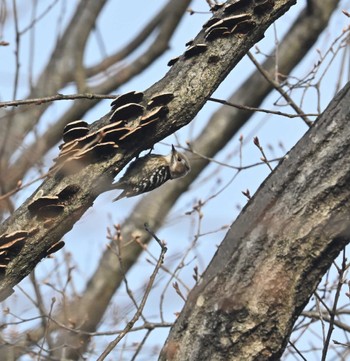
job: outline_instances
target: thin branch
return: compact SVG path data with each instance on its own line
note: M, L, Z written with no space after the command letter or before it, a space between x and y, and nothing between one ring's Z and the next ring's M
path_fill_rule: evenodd
M339 300L341 289L343 285L343 281L344 273L346 269L346 261L345 252L343 249L343 256L342 267L339 271L339 279L335 295L332 309L330 313L330 317L329 326L325 342L323 347L321 360L324 361L326 360L330 342L331 341L331 337L334 329L336 312Z
M31 99L17 100L10 101L0 102L0 108L12 106L14 107L22 105L38 105L59 100L65 100L88 99L115 99L116 95L96 94L88 93L83 94L72 94L68 95L60 94L44 97Z
M20 34L18 20L17 7L16 0L13 0L13 11L15 28L16 38L15 58L16 60L15 62L16 66L15 77L14 81L13 98L15 100L16 96L18 88L19 76L20 60L19 55L20 57Z
M269 167L270 171L273 171L273 169L268 160L265 153L263 148L260 143L259 139L256 135L253 139L254 144L255 144L260 151L262 155L262 157L260 159Z
M207 100L225 105L231 106L238 109L248 111L260 112L282 116L290 118L298 118L302 116L299 114L291 114L279 111L272 110L259 108L252 107L245 105L234 104L234 103L219 99L211 97ZM303 113L302 115L306 117L308 116L312 116L316 117L320 115L317 113L309 113L307 114Z
M37 23L47 15L54 7L59 1L60 0L53 0L53 2L47 6L47 8L40 14L36 17L33 17L30 23L24 28L20 31L21 36L22 35L25 34L28 30L32 29L36 23Z
M291 346L302 359L302 360L307 361L307 360L301 353L297 348L294 343L289 340L288 342Z
M224 162L219 161L211 157L205 156L204 154L200 153L193 149L191 143L188 142L187 144L190 152L193 154L198 156L203 159L208 160L208 161L219 165L225 167L240 171L252 168L261 165L266 164L266 161L257 162L244 166L242 164L238 166L234 166ZM285 157L277 157L279 158L274 158L267 161L269 162L280 162ZM240 145L240 163L242 163L241 148L242 148ZM183 147L179 146L179 148L183 148L184 149Z
M109 239L113 241L113 242L116 246L117 250L113 250L117 257L119 262L121 271L123 274L123 283L124 281L126 291L129 297L137 310L139 307L131 289L129 286L129 283L126 274L123 260L122 247L122 241L123 243L120 226L116 226L116 233L113 237L110 232L109 230L109 235L106 237ZM140 315L144 322L146 322L146 320L142 314Z
M139 307L137 311L133 317L128 323L124 329L116 339L111 342L97 360L97 361L101 361L105 359L108 355L114 348L124 337L133 327L134 325L140 317L142 313L147 300L150 293L157 274L164 260L165 252L166 254L167 249L163 242L155 235L155 233L150 230L147 224L145 224L145 228L147 232L151 234L160 246L161 248L161 252L157 263L155 268L150 277L150 280L146 288L145 293L142 299Z
M57 300L53 297L51 301L51 303L48 320L47 324L46 324L44 336L42 340L42 342L38 355L38 361L40 361L41 355L41 353L44 348L45 339L46 340L47 340L49 347L52 349L51 343L52 345L51 335L49 329L49 321L52 314L54 305L56 301ZM44 318L43 319L44 321Z
M300 314L303 316L317 320L321 320L321 316L322 318L322 320L329 323L331 322L331 318L328 314L324 313L326 312L322 313L322 317L318 312L312 311L304 311ZM343 322L333 319L333 324L339 328L345 331L350 333L350 326L347 324Z
M292 99L283 89L280 85L280 84L273 80L257 61L251 52L247 52L248 56L266 80L284 97L288 103L297 113L302 119L305 123L307 125L310 127L312 126L313 122L311 121L305 116L303 111L299 107Z
M43 342L42 346L43 346L45 338L47 339L47 343L51 349L53 347L53 343L51 338L51 334L48 332L49 324L48 319L45 317L47 313L44 302L42 294L39 286L37 282L35 274L35 270L33 270L30 274L30 279L32 283L34 290L36 298L36 305L39 311L41 317L42 325L43 329L45 329L45 337L43 338ZM52 309L54 302L55 301L52 301L50 313L51 314Z
M142 340L139 344L131 360L129 361L135 361L137 356L141 350L144 345L146 341L150 335L152 331L152 330L148 329Z

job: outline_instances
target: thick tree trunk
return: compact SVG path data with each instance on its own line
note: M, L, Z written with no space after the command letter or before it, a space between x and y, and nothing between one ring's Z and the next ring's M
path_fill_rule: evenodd
M191 292L184 308L171 332L159 360L212 360L278 360L286 345L294 322L309 299L323 275L339 252L348 242L350 235L350 82L334 99L315 124L289 153L284 160L263 184L232 226L199 283Z

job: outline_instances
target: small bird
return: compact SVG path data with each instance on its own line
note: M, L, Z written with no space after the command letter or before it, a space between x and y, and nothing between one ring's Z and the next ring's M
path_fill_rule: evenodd
M123 177L117 182L112 185L112 189L123 189L123 192L116 198L112 201L116 201L125 197L131 197L148 192L160 186L169 180L184 177L190 170L190 165L186 156L176 150L172 144L172 150L169 155L149 154L132 162L127 169Z

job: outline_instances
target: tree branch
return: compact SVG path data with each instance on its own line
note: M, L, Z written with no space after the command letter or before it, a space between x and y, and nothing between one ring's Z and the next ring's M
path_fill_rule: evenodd
M168 49L170 40L191 0L180 0L176 2L170 0L168 4L162 9L163 18L159 25L159 32L147 50L138 57L131 63L123 67L96 86L89 89L91 93L107 94L115 90L141 72L151 64ZM103 97L91 97L90 101L75 103L46 131L40 139L34 142L21 153L16 160L14 166L10 166L7 172L6 183L6 189L12 189L20 178L21 180L27 171L35 164L56 144L61 140L61 132L66 124L77 119L82 119L86 112L98 103Z

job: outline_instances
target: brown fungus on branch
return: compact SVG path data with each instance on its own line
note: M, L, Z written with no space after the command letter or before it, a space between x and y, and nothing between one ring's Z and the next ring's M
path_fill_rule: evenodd
M202 27L205 29L208 28L222 19L218 18L220 17L214 17L210 18L207 22L204 23Z
M112 141L116 143L118 141L119 141L122 136L129 132L132 127L125 125L121 126L113 127L108 128L107 126L102 128L101 131L103 141L106 142Z
M240 9L246 5L247 5L250 3L246 0L236 0L231 3L224 6L224 13L229 14L234 12Z
M66 158L66 155L70 155L74 154L86 146L97 144L102 138L100 130L96 130L82 137L63 144L59 146L60 150L58 157L54 159L56 162L62 159L62 157Z
M190 58L194 56L198 55L205 52L207 49L207 45L205 44L195 44L197 45L190 46L184 53L185 58Z
M130 103L139 103L143 100L144 94L144 93L136 91L130 91L130 92L122 94L118 96L113 100L111 104L112 110L115 110L120 107Z
M47 218L49 219L45 219L43 222L43 227L47 229L52 227L54 224L55 223L55 219L53 218ZM46 255L42 256L42 257L46 257L44 256Z
M169 67L173 65L178 61L180 57L178 56L179 57L175 57L169 60L169 62L167 64Z
M110 156L114 155L119 147L114 141L110 141L106 142L102 142L93 144L91 146L87 146L74 152L71 156L64 159L56 166L56 170L58 175L70 175L74 174L78 172L85 167L90 164L100 160L101 157Z
M107 141L109 142L105 142L97 144L91 148L91 150L94 154L98 158L111 155L114 155L116 151L119 147L114 141Z
M2 242L0 242L0 250L7 250L15 248L20 249L23 247L26 237L22 237L14 239L5 242L5 240L2 240Z
M149 102L147 104L147 109L151 109L162 105L167 105L170 101L174 99L174 94L171 92L166 92L164 93L158 94L153 96Z
M78 143L76 140L74 140L72 141L60 144L58 148L60 149L60 154L63 154L61 153L66 152L72 149L79 144Z
M214 12L220 10L224 5L224 3L220 3L222 4L213 4L215 5L211 6L210 11Z
M5 233L0 236L0 244L7 243L5 242L11 241L15 239L24 238L22 237L26 238L28 235L28 231L21 230L19 231L15 231L11 233Z
M65 205L57 204L52 204L41 207L37 212L37 216L41 219L48 219L55 218L61 214L63 213L65 207L63 206Z
M35 227L31 228L31 229L27 231L27 236L30 237L34 235L39 232L39 227Z
M63 133L63 141L66 142L70 142L77 139L85 136L89 132L89 128L79 127L75 127L77 128L72 128L67 131Z
M57 195L58 199L59 197L60 202L64 202L68 200L69 200L75 196L75 194L79 192L81 188L79 185L75 184L71 184L62 189Z
M0 264L3 271L9 262L20 252L23 247L26 240L30 234L34 232L34 229L31 229L30 232L24 230L16 231L9 233L2 234L0 237Z
M125 135L128 131L124 127L122 128L112 129L105 132L104 131L103 140L105 142L114 142L115 144L119 141L121 136Z
M231 29L240 22L242 21L251 19L251 15L247 13L236 15L226 17L216 22L209 27L204 32L209 33L212 29L220 27L226 27L229 29Z
M215 27L217 28L213 28L206 34L205 38L207 41L211 41L216 39L222 37L229 35L230 33L229 29L226 27Z
M247 20L238 24L232 29L231 33L233 33L246 34L252 30L256 27L256 22L251 20Z
M88 128L88 123L86 121L82 120L77 120L66 124L66 125L63 130L63 134L64 133L74 128L80 127L84 128Z
M28 205L28 209L30 213L34 214L38 214L37 213L42 207L50 205L55 205L59 203L59 201L60 201L58 196L44 196L36 199Z
M153 109L149 112L144 115L140 120L140 124L143 126L145 126L151 123L152 122L157 120L163 117L167 114L168 114L169 110L167 106L164 105Z
M257 5L254 8L254 13L261 15L272 10L275 4L275 1L273 0L267 0L263 1L256 1Z
M60 241L57 242L48 248L45 253L47 254L44 256L48 256L58 251L64 247L65 243L65 242L60 240Z
M123 141L128 137L139 131L139 130L143 128L140 126L136 126L138 127L130 128L129 128L127 133L121 137L120 136L120 141Z
M109 120L111 123L122 120L128 121L129 120L134 119L142 115L145 108L141 105L136 103L130 103L125 105L124 105L117 108L110 117Z
M122 120L121 120L108 124L100 128L99 127L99 131L103 136L103 133L113 129L117 129L124 126L125 124L126 123Z

